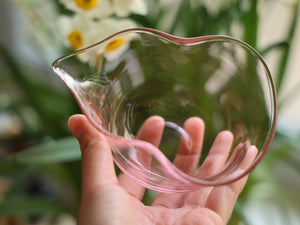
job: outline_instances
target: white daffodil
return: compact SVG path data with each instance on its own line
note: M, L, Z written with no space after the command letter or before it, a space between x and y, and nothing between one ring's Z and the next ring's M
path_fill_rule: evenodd
M143 15L146 15L147 13L147 4L145 0L112 0L112 4L113 10L116 15L120 17L125 17L132 13Z
M136 23L130 19L117 19L111 18L103 19L99 21L89 20L79 14L79 15L72 17L64 17L60 18L60 26L65 42L67 46L73 49L80 49L88 46L98 42L106 38L115 33L125 29L136 27ZM87 51L83 54L79 54L78 56L81 60L86 62L91 60L92 55L101 55L106 56L107 60L111 60L118 56L123 50L127 48L128 39L122 38L113 40L109 40L98 47L94 47L91 50Z
M82 13L86 16L84 17L95 18L100 18L98 19L110 17L109 16L113 14L113 9L111 4L109 0L60 0L60 4L61 2L66 8L75 12L76 13Z
M108 42L105 46L104 50L104 54L103 54L107 61L113 61L120 57L128 48L130 40L131 40L130 36L118 37Z
M59 18L59 26L63 39L67 46L73 49L77 49L85 47L91 44L95 39L95 34L98 29L100 28L96 25L99 25L95 21L87 19L87 18L83 16L79 16L82 14L80 14L73 17L69 17L65 16Z
M102 40L107 37L113 34L123 30L131 28L136 27L136 23L133 21L129 19L118 19L108 18L108 19L101 21L100 24L103 29L98 33L99 40ZM115 59L121 55L128 47L128 42L132 39L132 35L125 35L127 36L117 37L111 40L107 40L104 44L105 46L103 50L103 54L106 59L110 61L111 61Z
M64 38L66 45L74 49L82 48L95 43L102 40L111 35L119 31L130 28L136 27L136 23L130 19L119 19L109 18L98 21L90 20L80 14L73 17L68 17L64 16L59 19L60 29Z

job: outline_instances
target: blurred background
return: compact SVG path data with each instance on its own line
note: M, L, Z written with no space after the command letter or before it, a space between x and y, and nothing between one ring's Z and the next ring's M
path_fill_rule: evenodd
M0 0L0 225L39 224L75 224L80 194L80 153L78 144L67 128L67 121L69 116L80 111L71 94L51 69L51 64L56 58L77 48L86 46L122 29L137 26L155 28L178 36L187 37L216 34L230 35L243 40L248 43L262 54L270 68L277 88L279 111L278 123L276 135L267 155L259 165L251 174L245 189L239 198L229 224L262 225L268 224L277 225L287 225L300 224L300 92L300 64L300 8L298 0L156 0L95 0L89 1L93 6L78 0L79 6L72 0L35 1L29 0ZM70 34L77 30L77 39L70 38ZM143 199L146 203L151 193Z

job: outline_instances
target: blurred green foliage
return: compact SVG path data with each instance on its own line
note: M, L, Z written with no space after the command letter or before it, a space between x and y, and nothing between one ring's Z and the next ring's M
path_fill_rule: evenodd
M17 56L13 55L5 45L0 42L0 58L4 66L0 71L0 114L15 115L22 128L17 136L4 136L0 138L0 225L1 218L15 216L24 218L33 223L46 215L51 217L51 222L55 224L56 217L62 213L68 213L76 217L78 208L80 192L80 153L78 143L70 134L67 127L67 120L70 115L80 112L76 103L70 93L54 75L50 70L50 65L44 65L43 69L30 65L23 64ZM219 1L220 6L217 11L213 11L200 1L181 1L178 10L168 23L168 27L160 24L168 12L169 8L156 8L160 0L151 0L149 4L151 14L146 16L130 15L131 18L139 22L141 26L160 29L168 33L187 37L217 34L223 34L237 36L234 30L236 23L240 28L240 38L255 48L264 56L279 52L280 58L278 62L277 74L274 75L278 95L280 96L283 82L284 82L291 49L291 44L294 40L299 13L299 1L295 1L291 6L294 10L288 25L286 39L262 48L258 43L258 33L260 22L259 8L261 4L259 0ZM300 150L299 146L300 134L290 136L278 131L268 154L257 168L250 176L248 183L239 199L229 224L252 224L246 209L247 203L253 199L268 200L272 199L275 204L287 204L299 210L300 194L296 191L299 184L279 176L280 165L284 164L300 177ZM65 9L56 1L60 14L73 14ZM291 224L285 215L286 211L281 209L283 224ZM29 6L35 5L30 0ZM280 4L287 4L282 0Z

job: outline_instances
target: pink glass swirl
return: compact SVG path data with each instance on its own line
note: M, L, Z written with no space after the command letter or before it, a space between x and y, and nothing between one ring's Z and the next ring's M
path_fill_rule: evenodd
M192 38L182 38L169 35L156 30L145 28L134 28L117 33L93 45L57 59L52 66L55 72L67 85L75 97L83 112L94 126L107 137L111 146L114 159L119 168L143 186L161 192L184 192L196 190L199 186L208 185L220 185L235 181L251 172L265 155L274 135L277 115L277 104L275 87L269 70L262 57L251 47L247 44L234 38L225 36L207 36ZM209 153L214 139L222 130L230 130L234 137L226 164L217 174L197 176L189 175L180 170L172 163L176 154L180 142L185 144L187 148L191 147L189 134L182 128L184 121L191 117L200 117L205 123L205 134L201 157L198 164L199 171ZM157 114L165 119L165 127L163 137L159 147L135 138L139 129L146 119ZM246 167L242 165L254 145L257 149L256 157Z

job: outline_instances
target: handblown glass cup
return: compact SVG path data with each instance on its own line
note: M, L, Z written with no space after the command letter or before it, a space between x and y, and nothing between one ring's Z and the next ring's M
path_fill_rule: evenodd
M119 32L93 45L57 59L52 65L54 70L69 88L75 97L83 112L94 126L108 138L115 162L121 170L143 186L161 192L186 192L195 190L204 185L220 185L230 183L250 173L265 155L274 135L277 115L277 105L276 94L273 81L268 68L262 57L251 47L243 42L234 38L225 36L207 36L192 38L182 38L169 35L156 30L145 28L135 28ZM201 171L201 166L209 153L213 140L220 131L227 130L231 131L234 138L227 161L222 169L215 174L206 176L195 176L186 174L175 166L172 162L176 154L179 143L184 143L187 147L191 147L189 134L182 127L185 120L194 116L202 118L205 123L205 133L202 151L198 166ZM157 147L145 141L135 139L138 131L145 120L154 115L162 116L165 121L165 126L161 144ZM258 151L255 159L245 168L240 168L251 145L256 146Z

